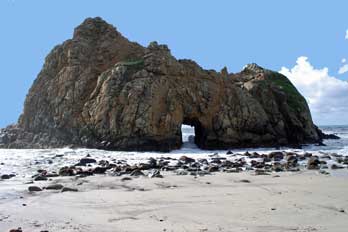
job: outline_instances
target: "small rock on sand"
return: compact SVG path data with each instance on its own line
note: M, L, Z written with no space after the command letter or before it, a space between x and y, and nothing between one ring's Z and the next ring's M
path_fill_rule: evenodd
M66 187L63 187L61 191L62 192L78 192L78 189Z
M336 164L332 164L331 167L331 169L343 169L344 167Z
M28 189L29 192L38 192L43 190L39 187L37 186L29 186Z
M60 184L53 184L48 186L44 189L49 190L60 190L64 188L64 186Z
M251 181L246 179L241 179L243 180L239 180L238 182L243 183L251 183Z
M1 175L1 178L0 179L5 180L6 179L10 179L10 176L6 174Z
M47 177L39 175L40 176L36 176L34 179L34 181L46 181L49 179Z
M22 232L22 230L20 226L18 229L12 229L8 232Z
M153 170L150 172L149 172L148 176L151 178L163 178L163 176L161 175L159 170L155 169Z
M131 176L144 176L144 173L138 169L137 169L133 171L132 171L130 175Z

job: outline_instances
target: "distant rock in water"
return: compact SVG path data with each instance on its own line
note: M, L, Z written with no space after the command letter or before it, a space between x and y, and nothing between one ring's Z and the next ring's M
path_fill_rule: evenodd
M340 137L334 134L327 134L323 133L320 129L319 131L319 128L317 128L318 132L318 135L323 139L330 139L335 140L340 139Z
M195 127L195 143L201 148L206 149L290 145L298 145L306 143L319 143L322 139L322 134L313 123L306 101L286 77L278 73L260 67L255 64L248 65L240 73L230 74L225 67L221 72L205 70L192 60L178 60L172 56L167 46L153 42L146 48L125 38L111 25L98 17L87 19L75 29L73 38L54 48L46 58L44 66L27 95L24 107L24 111L16 125L9 126L1 131L0 147L13 148L44 148L70 146L122 150L147 150L168 151L182 147L181 125L186 124Z

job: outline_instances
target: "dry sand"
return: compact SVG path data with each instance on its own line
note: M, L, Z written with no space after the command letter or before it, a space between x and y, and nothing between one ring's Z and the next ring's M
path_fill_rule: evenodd
M30 194L25 189L29 186L24 186L20 195L24 198L7 201L0 204L0 231L6 232L13 228L22 227L24 232L55 231L63 232L76 231L90 232L159 231L256 231L260 232L281 231L297 231L305 232L309 231L348 232L348 183L347 178L322 175L315 171L306 171L294 173L281 173L277 178L275 174L268 176L254 176L249 172L230 174L218 173L214 175L195 178L191 176L177 176L171 173L164 173L164 179L143 177L135 178L129 181L121 181L122 177L100 176L94 176L76 180L75 178L59 178L53 182L59 182L65 185L78 188L80 192L72 192L46 191Z

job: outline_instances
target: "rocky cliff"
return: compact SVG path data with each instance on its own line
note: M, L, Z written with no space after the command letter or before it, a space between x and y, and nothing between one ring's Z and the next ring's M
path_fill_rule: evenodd
M195 126L195 142L200 148L207 149L266 146L295 145L321 142L321 135L313 123L306 101L286 77L278 73L260 67L255 64L247 65L240 73L232 74L225 69L220 72L205 70L192 60L178 60L172 56L167 46L153 42L146 48L123 37L113 26L108 24L100 18L88 18L75 29L73 38L55 47L47 57L44 65L27 96L23 112L18 123L2 130L0 146L12 148L40 148L71 146L124 150L153 150L168 151L182 146L181 129L182 124Z

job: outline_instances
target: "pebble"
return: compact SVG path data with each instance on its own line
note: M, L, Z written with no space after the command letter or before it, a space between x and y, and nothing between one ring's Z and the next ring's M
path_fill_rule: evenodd
M124 181L129 181L133 179L129 177L124 177L120 180L123 182Z
M251 181L246 179L241 179L243 180L239 180L238 182L243 183L251 183Z

